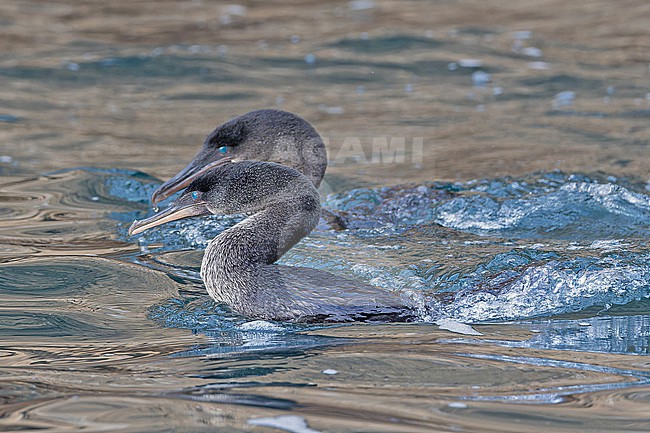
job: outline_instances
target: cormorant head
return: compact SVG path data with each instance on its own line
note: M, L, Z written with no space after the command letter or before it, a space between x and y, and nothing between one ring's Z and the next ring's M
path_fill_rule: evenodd
M325 146L320 136L308 122L296 115L285 111L266 109L254 111L232 119L216 128L206 139L201 150L185 168L154 191L151 199L154 206L161 201L187 186L193 181L209 170L225 161L257 160L275 162L294 168L304 174L317 188L320 184L327 165L327 156Z
M292 206L298 211L306 211L316 215L320 215L320 203L318 193L315 187L306 177L296 170L281 164L249 160L237 162L222 159L208 170L201 173L190 183L185 191L166 209L146 219L135 221L129 229L129 235L138 234L148 229L165 223L184 218L209 214L251 214L278 204L283 207Z

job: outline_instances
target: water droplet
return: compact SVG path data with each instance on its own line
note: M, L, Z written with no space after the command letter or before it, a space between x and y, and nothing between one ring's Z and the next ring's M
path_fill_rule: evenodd
M534 47L527 47L522 50L522 54L523 54L530 57L542 57L542 50L538 48Z
M477 68L482 66L483 65L483 61L479 59L461 59L457 62L460 67L471 68Z
M311 65L315 64L316 60L316 56L315 55L310 53L310 54L305 55L304 60L307 64Z
M483 71L475 71L472 75L472 82L475 87L483 87L489 83L492 79L490 74Z
M555 95L552 103L554 108L566 107L572 105L574 101L576 96L575 92L571 91L564 91Z
M78 64L74 62L65 62L64 64L65 68L71 71L78 71L80 68L79 64Z

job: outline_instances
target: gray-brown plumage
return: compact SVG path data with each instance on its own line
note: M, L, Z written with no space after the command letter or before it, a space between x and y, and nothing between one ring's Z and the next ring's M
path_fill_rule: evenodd
M207 136L201 150L185 168L153 192L151 200L154 205L187 186L195 179L214 165L226 160L252 160L276 162L294 168L302 173L318 188L327 167L327 154L322 138L310 124L299 116L285 111L270 109L264 109L250 112L232 119L219 126Z
M216 214L248 214L247 218L215 237L207 247L202 261L201 274L209 294L215 301L227 304L234 310L247 316L265 319L301 321L351 321L355 320L406 321L416 316L406 301L400 296L366 284L316 269L273 264L316 226L321 212L319 196L314 184L297 170L276 163L253 161L231 162L227 161L216 166L195 179L181 196L167 209L146 220L135 221L129 230L129 234L135 234L172 220L211 213Z

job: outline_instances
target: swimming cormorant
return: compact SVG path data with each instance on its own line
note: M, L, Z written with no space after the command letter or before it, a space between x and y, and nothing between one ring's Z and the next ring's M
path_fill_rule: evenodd
M295 169L273 162L247 161L234 162L222 159L194 178L185 191L165 210L147 219L134 222L128 231L131 236L161 224L182 218L210 214L247 214L247 218L216 236L207 246L201 265L201 276L209 294L215 301L229 305L232 309L246 316L263 319L301 321L410 321L417 316L411 301L404 296L357 281L317 269L273 264L301 239L311 232L317 223L321 212L319 196L313 182Z

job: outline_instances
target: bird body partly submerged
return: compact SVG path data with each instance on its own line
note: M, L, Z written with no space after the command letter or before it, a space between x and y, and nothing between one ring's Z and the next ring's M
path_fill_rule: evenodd
M208 214L248 214L247 218L215 237L207 247L202 261L201 276L210 295L215 301L229 305L232 309L247 316L264 319L302 321L351 321L355 320L402 321L412 319L415 314L408 301L400 296L367 284L319 270L301 267L293 267L273 264L286 252L313 230L317 223L321 212L319 195L313 183L295 169L271 162L248 161L234 162L227 161L214 167L192 181L185 192L166 210L148 219L134 222L128 233L135 234L165 222L187 217Z

